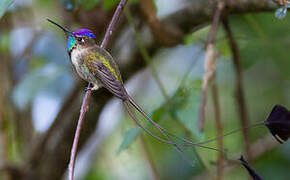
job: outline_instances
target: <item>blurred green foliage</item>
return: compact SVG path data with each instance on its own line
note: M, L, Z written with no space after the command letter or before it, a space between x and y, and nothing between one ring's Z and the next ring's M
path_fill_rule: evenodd
M119 147L118 152L119 153L127 148L128 148L128 147L136 138L138 134L142 131L139 127L134 127L136 128L130 128L126 133L124 136L124 137L123 141Z

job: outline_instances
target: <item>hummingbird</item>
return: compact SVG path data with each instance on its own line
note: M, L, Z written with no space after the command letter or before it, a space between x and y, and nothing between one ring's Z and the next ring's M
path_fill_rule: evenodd
M178 152L185 156L181 147L188 146L197 146L213 150L219 151L221 150L201 145L204 143L194 143L191 141L181 137L177 136L161 126L150 118L143 110L133 99L127 92L124 86L118 66L113 58L109 52L97 45L96 40L96 36L90 30L86 29L79 29L75 31L71 31L64 27L49 19L46 19L51 23L57 26L64 31L67 38L67 51L73 68L82 79L92 84L91 90L97 90L102 87L106 88L109 91L115 96L120 99L121 99L129 115L136 123L136 124L152 137L164 143L172 145L176 148ZM159 136L154 134L142 125L136 117L130 107L133 106L138 112L142 114L144 118L148 120L164 137L163 138ZM172 140L172 137L179 139L182 143L180 142L178 143Z

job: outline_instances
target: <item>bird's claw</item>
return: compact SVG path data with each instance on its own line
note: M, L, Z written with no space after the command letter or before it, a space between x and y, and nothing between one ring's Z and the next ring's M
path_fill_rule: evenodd
M90 86L89 86L85 88L85 92L90 91L94 88Z

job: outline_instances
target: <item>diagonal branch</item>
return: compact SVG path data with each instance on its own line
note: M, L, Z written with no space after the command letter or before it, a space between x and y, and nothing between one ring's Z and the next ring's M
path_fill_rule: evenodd
M77 127L74 138L73 145L71 151L71 153L69 165L69 179L72 180L73 180L74 170L76 156L80 134L85 115L88 109L89 100L91 95L91 90L88 90L86 93L81 106L80 115L78 121ZM112 35L116 25L119 19L123 9L127 1L128 0L120 0L120 2L117 7L110 23L106 31L104 38L100 47L102 48L106 48ZM89 83L88 88L91 87L91 83Z

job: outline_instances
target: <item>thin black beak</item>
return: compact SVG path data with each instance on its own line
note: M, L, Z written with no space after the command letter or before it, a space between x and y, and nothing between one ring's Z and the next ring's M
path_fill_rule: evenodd
M49 19L47 19L49 22L57 26L61 29L68 35L68 34L72 34L69 30L64 27Z

